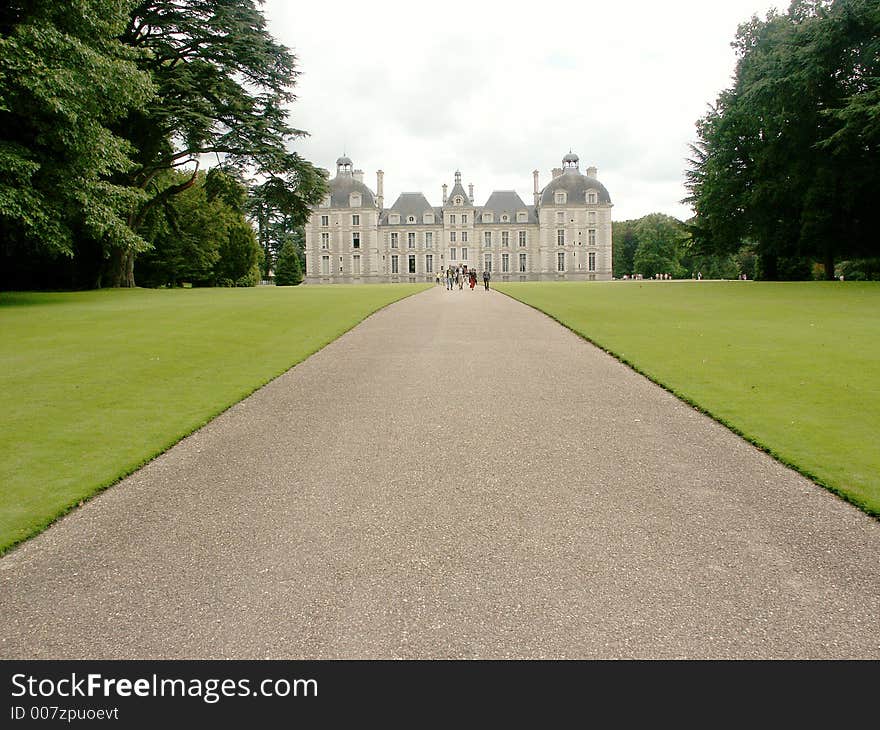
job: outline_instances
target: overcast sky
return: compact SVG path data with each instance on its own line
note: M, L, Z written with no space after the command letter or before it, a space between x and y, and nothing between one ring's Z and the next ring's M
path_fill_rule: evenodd
M264 11L271 34L296 54L300 71L290 117L294 126L310 133L294 146L306 159L335 173L335 160L345 152L364 173L364 182L375 191L377 169L385 171L385 206L390 206L401 192L423 191L432 205L441 205L442 183L452 184L455 170L460 168L464 184L474 183L476 205L483 204L492 190L516 190L527 204L532 204L532 171L538 169L542 188L569 149L580 156L581 171L593 164L614 202L613 220L626 220L659 211L685 220L693 212L679 201L684 197L683 175L697 120L730 82L736 61L731 45L739 24L774 7L785 10L788 1L742 0L612 0L601 2L559 0L525 4L471 0L460 2L298 2L265 0Z

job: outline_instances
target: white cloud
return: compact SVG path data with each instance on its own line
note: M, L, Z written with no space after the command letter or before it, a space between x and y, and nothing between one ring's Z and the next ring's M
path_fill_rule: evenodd
M345 151L365 173L365 182L375 189L375 170L384 169L386 206L402 191L421 191L438 206L443 182L451 184L456 167L461 169L464 183L473 182L478 204L495 189L516 189L527 203L532 201L532 169L539 169L542 186L570 148L581 157L581 169L595 165L615 204L614 220L625 220L658 211L686 219L691 212L680 203L689 142L694 140L694 124L731 80L736 58L730 46L738 25L756 14L762 16L774 5L763 0L668 0L664 3L622 0L606 5L560 0L534 8L476 0L458 5L399 2L291 3L285 0L267 0L263 8L272 34L297 54L301 71L291 112L293 125L310 132L295 148L314 164L334 170L335 159Z

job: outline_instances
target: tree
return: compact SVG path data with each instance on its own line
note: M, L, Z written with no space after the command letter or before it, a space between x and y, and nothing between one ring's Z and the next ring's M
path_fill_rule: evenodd
M633 259L634 272L650 279L656 274L669 274L676 278L681 278L686 272L681 263L684 245L688 238L682 222L670 216L654 212L643 217L636 222L634 229L634 235L638 243Z
M275 271L275 283L279 286L292 286L299 285L302 281L303 277L302 270L298 254L292 242L288 241L284 245L279 253Z
M287 105L296 98L292 91L298 73L295 56L268 33L263 13L254 0L145 0L134 7L120 40L138 52L140 68L150 73L157 89L156 98L143 108L128 115L118 126L118 131L134 145L138 166L124 177L127 183L147 197L129 219L130 228L137 230L153 207L195 184L200 155L224 153L227 168L250 169L288 190L288 200L299 216L306 218L308 206L316 204L324 195L323 176L288 146L306 133L289 125ZM134 286L133 265L137 247L121 250L107 269L113 286ZM168 188L154 183L164 170L192 166L191 178Z
M754 242L759 274L765 278L800 277L809 273L810 261L819 261L827 277L834 277L835 260L845 255L876 256L878 213L873 202L880 191L877 170L870 162L880 151L880 51L880 8L875 0L794 0L784 16L772 11L763 21L755 17L740 26L734 45L739 56L733 87L722 92L707 114L697 124L697 137L686 174L688 198L696 213L691 235L702 253L735 254L746 239Z
M132 171L137 151L112 128L119 120L140 110L153 98L155 90L149 73L137 66L146 62L142 53L118 42L133 3L120 0L80 0L75 3L37 2L4 4L0 12L0 239L2 243L3 286L31 285L35 282L18 280L15 273L27 270L27 259L42 257L42 262L88 254L98 260L117 250L141 251L149 244L127 225L128 212L144 201L143 193L120 182L120 177ZM96 281L80 282L92 286Z
M636 220L627 220L614 223L612 231L612 244L613 276L620 279L625 275L630 275L634 272L633 261L638 242L635 233Z

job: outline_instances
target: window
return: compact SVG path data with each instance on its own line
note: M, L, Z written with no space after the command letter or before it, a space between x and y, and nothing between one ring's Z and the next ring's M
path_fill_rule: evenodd
M468 232L466 231L462 231L461 234L461 242L465 243L468 242Z
M463 261L467 261L468 259L468 250L466 247L462 247L461 250L461 260Z
M391 248L398 248L398 234L397 232L393 232L389 235L391 235L391 243L390 241Z
M407 221L409 223L414 223L415 221L415 217L413 216L408 216Z
M595 211L590 211L588 214L588 222L590 225L594 225L596 221L596 215Z
M484 270L491 272L492 270L492 254L484 254Z
M322 228L323 227L328 227L329 225L329 216L327 215L322 215L320 218Z
M462 225L466 225L467 223L467 218L468 218L467 214L461 214L461 223Z
M433 242L433 236L432 232L426 232L424 235L425 243L425 247L429 249L432 248Z
M361 195L358 193L352 193L350 196L350 202L349 200L350 207L361 207Z
M399 224L400 220L400 218L399 214L391 214L389 217L389 223L392 224Z
M520 247L524 247L527 245L526 242L526 231L519 231L518 234L518 242Z
M554 196L554 200L556 204L566 204L566 193L563 191L557 191Z
M433 273L433 254L428 254L425 258L425 263L426 273Z
M455 225L456 223L456 215L452 213L449 217L449 221L450 225Z
M565 233L564 229L557 229L557 245L565 245Z
M352 217L352 226L355 227L360 225L360 218L359 214L353 214Z
M597 201L597 196L595 190L591 190L587 192L587 204L595 204Z
M558 252L557 257L557 271L561 272L565 271L565 252Z
M491 213L483 213L482 216L482 222L485 223L489 223L493 222L493 214Z
M416 274L416 255L408 255L408 273L412 274Z
M450 243L455 243L456 241L456 232L453 231L449 233L449 239Z
M321 233L321 249L329 249L329 233L325 233Z
M504 222L508 222L509 220L509 216L505 214L504 213L501 217L501 221Z
M416 238L416 232L409 232L407 241L408 245L408 248L415 248Z
M595 252L590 252L588 255L588 271L596 271L596 256Z
M502 273L509 273L510 269L509 264L509 254L503 252L502 257Z
M321 273L326 276L329 275L329 266L330 258L328 255L324 255L321 259L322 262L321 267Z
M596 245L596 229L588 229L588 245Z
M429 213L425 213L423 216L423 223L428 224L433 224L434 222L434 215Z
M491 246L492 242L492 232L490 231L485 231L484 234L484 246L489 247Z
M501 234L501 244L504 248L509 246L509 232L504 230Z
M456 260L457 252L455 247L449 249L449 256L450 260Z
M355 250L360 248L360 232L356 231L352 233L352 246Z
M399 255L391 255L391 265L392 269L391 274L395 274L399 273Z
M565 216L565 212L563 211L557 211L556 214L556 223L560 225L564 224Z
M517 222L526 222L527 220L527 213L525 212L518 212L516 218Z
M456 196L454 200L454 204L459 207L462 203L462 197L460 196Z
M330 207L331 201L331 199L329 195L322 200L321 206L324 207Z
M526 253L519 253L519 273L525 273L527 269L526 270L527 261L527 257Z
M359 276L361 272L361 258L358 254L353 257L353 273L355 276Z

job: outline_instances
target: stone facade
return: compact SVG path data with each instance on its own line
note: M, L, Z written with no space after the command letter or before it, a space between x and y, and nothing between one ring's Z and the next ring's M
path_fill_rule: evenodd
M607 280L612 278L611 200L606 188L597 180L594 166L580 174L577 156L569 152L563 159L563 167L554 169L549 184L539 190L539 171L533 171L534 203L527 206L515 191L494 191L482 206L475 205L472 184L466 192L456 171L451 192L444 183L441 206L432 206L422 193L402 193L390 208L384 208L384 173L378 170L376 194L363 183L363 171L353 169L349 157L338 158L336 176L329 181L329 195L311 214L305 230L306 262L305 283L382 283L435 281L436 274L452 266L491 272L493 281L578 280Z

